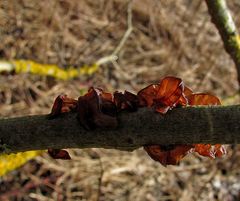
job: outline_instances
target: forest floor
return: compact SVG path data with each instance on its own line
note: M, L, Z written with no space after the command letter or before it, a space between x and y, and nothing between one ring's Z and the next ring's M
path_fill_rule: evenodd
M8 75L0 75L0 117L22 116L32 114L45 114L50 112L55 97L61 93L65 93L72 97L78 97L83 90L87 90L91 86L99 86L111 92L118 90L126 90L135 92L148 84L157 82L166 75L173 75L182 78L187 85L195 91L210 92L220 97L224 104L239 104L239 98L236 94L238 87L236 70L232 61L225 51L218 33L211 21L204 1L198 0L194 1L182 0L176 1L144 0L138 1L134 0L130 11L128 2L124 0L101 0L97 1L87 0L44 0L40 1L24 0L0 0L0 58L5 60L18 59L28 59L41 63L47 63L56 64L64 68L69 65L78 66L85 64L91 64L103 57L110 55L115 51L131 23L133 28L122 47L118 53L118 60L101 65L98 71L90 76L81 76L73 80L65 81L56 80L52 78L28 74ZM72 160L68 161L53 160L46 153L29 162L22 167L0 178L0 200L12 200L69 201L78 200L101 201L173 201L177 200L188 201L196 200L203 201L224 200L231 201L240 200L240 156L239 145L228 146L228 154L222 158L213 160L201 157L196 154L187 156L178 166L163 167L159 163L152 161L142 149L132 152L126 152L114 150L99 149L69 150ZM240 27L239 0L228 1L237 27Z

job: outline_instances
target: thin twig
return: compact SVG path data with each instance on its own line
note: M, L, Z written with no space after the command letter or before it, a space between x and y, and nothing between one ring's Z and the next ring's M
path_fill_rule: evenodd
M120 42L113 52L112 55L118 55L120 51L129 37L133 29L132 22L132 0L130 0L128 4L128 8L127 13L128 13L127 22L128 26L127 30L124 34L124 35L121 40Z
M109 62L113 62L112 63L117 61L119 52L120 52L127 40L132 32L133 28L132 21L132 0L129 0L128 5L127 14L128 12L127 19L127 25L128 27L121 40L118 45L114 50L111 55L101 58L96 62L97 65L101 65Z
M102 183L104 172L103 164L101 158L100 154L96 151L93 151L97 154L98 158L100 170L100 173L98 181L99 181L98 184L98 188L97 197L96 201L101 201L102 189Z

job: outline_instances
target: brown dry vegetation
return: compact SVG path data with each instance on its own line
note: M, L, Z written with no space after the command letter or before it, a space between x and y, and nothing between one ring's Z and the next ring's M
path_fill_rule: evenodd
M76 97L91 85L103 87L110 91L126 89L132 91L136 91L149 83L155 82L165 75L173 75L181 77L184 81L196 91L209 91L225 99L235 94L237 90L236 70L231 60L224 50L218 33L210 20L204 1L174 0L165 1L151 0L134 0L132 12L133 22L133 31L121 50L117 63L111 63L103 65L96 74L90 77L80 77L74 80L64 82L52 79L25 74L4 76L0 76L0 115L7 117L35 114L49 113L54 97L63 92L71 96ZM129 201L192 200L225 200L232 201L240 199L240 168L238 147L232 147L225 158L214 160L206 159L195 155L186 157L179 166L170 166L166 168L153 161L141 150L130 153L113 150L94 149L78 150L70 150L73 159L69 161L52 160L46 155L28 163L20 169L5 176L0 180L0 200L69 200ZM86 0L0 0L0 58L7 59L30 59L42 63L50 63L57 64L63 67L70 65L79 66L86 63L93 63L100 58L111 54L119 43L127 28L127 1L121 0L100 0L96 1ZM236 23L240 27L239 0L228 1ZM232 98L231 103L238 103L240 99Z

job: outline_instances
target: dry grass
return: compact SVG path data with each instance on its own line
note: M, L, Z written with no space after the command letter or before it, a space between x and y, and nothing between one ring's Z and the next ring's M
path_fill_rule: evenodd
M206 6L202 0L191 1L185 0L173 1L144 0L138 1L134 0L132 10L133 30L119 53L119 61L102 66L98 73L91 77L80 77L72 81L62 82L48 78L26 75L12 75L0 77L0 115L8 117L30 114L48 113L55 97L60 93L64 92L71 96L76 97L90 85L101 86L111 91L125 89L132 91L136 91L149 83L156 82L162 77L169 74L179 76L196 91L209 91L223 98L235 95L237 88L236 70L233 63L225 52L219 36L208 15ZM178 166L165 168L153 161L141 150L130 153L111 150L96 149L78 150L70 150L73 160L69 161L55 161L46 156L40 157L14 172L0 179L0 200L70 200L128 201L193 200L227 200L232 201L240 199L239 168L240 154L237 147L231 147L226 157L222 159L212 160L201 158L197 156L189 156ZM111 54L118 45L127 28L127 1L121 0L101 0L97 1L85 0L54 0L50 1L14 0L0 0L0 57L6 59L13 59L20 58L31 59L41 63L54 63L63 67L70 65L80 66L85 63L93 63L100 58ZM235 0L229 3L238 27L240 27L239 2ZM232 104L240 102L238 98L231 99Z

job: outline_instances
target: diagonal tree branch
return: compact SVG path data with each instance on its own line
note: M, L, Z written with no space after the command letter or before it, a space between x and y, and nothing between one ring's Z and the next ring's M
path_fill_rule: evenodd
M236 66L238 77L238 81L240 86L240 37L233 20L230 12L228 8L225 0L206 0L206 3L208 7L208 10L211 16L212 20L212 21L216 26L220 34L224 44L226 50L229 54L233 60Z
M85 130L78 122L75 113L70 113L64 114L54 119L49 119L48 115L36 116L30 116L0 120L0 135L2 151L14 152L52 148L109 148L125 150L133 150L147 144L184 144L207 143L214 144L219 143L223 144L234 143L240 143L240 105L234 106L191 107L183 108L176 108L164 115L154 112L152 109L144 108L132 113L126 112L121 112L118 117L119 125L116 129L97 129L89 131Z

